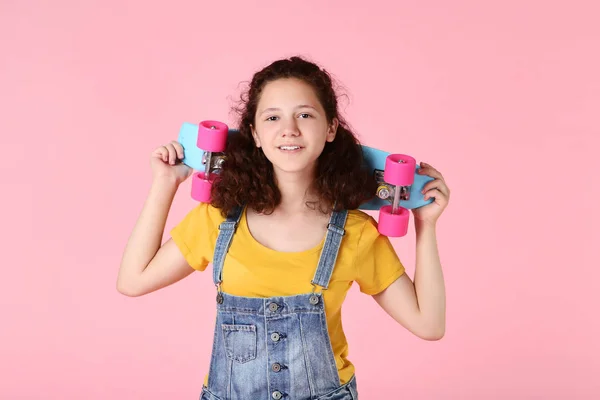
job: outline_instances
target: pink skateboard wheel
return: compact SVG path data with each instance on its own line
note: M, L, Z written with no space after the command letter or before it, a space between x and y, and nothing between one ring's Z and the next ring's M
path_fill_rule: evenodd
M197 146L204 151L215 152L221 152L225 150L228 131L228 126L222 122L207 120L209 121L203 121L198 125Z
M209 176L209 179L206 179L204 172L198 172L192 176L192 190L191 197L195 200L204 203L209 203L211 199L211 190L214 177L213 175Z
M406 208L398 208L398 214L392 214L392 205L387 205L382 207L381 207L379 215L378 230L381 234L390 237L401 237L406 235L408 230L409 212Z
M390 184L400 186L408 186L413 184L416 165L416 160L411 156L400 154L391 154L387 156L384 171L384 181Z

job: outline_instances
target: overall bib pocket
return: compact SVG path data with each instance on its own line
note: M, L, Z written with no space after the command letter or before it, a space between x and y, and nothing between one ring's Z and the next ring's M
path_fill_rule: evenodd
M224 345L227 358L228 358L239 363L244 363L255 359L257 354L257 342L256 325L246 325L222 324L223 338Z

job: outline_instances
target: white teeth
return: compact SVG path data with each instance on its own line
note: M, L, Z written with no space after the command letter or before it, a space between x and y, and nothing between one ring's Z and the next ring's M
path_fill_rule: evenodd
M295 150L301 148L298 146L281 146L280 149L285 150Z

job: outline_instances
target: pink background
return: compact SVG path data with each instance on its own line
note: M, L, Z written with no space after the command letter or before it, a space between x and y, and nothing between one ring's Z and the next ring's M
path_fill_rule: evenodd
M441 342L425 342L406 332L354 286L345 305L345 325L363 399L591 399L600 397L599 300L595 291L600 288L598 184L600 78L598 6L580 1L456 1L452 2L274 1L172 1L155 3L144 1L2 1L0 5L0 130L2 137L2 269L0 347L0 399L196 399L208 364L213 330L214 290L209 275L198 273L169 288L135 300L116 292L115 283L122 251L151 183L148 157L153 148L175 138L182 122L212 118L231 123L229 108L241 82L251 79L252 73L277 57L302 54L329 68L347 89L344 111L365 144L411 154L440 168L452 190L451 204L439 222L439 244L448 288L448 332ZM189 197L189 180L179 191L167 225L167 231L196 204ZM414 269L414 232L393 242L412 277Z

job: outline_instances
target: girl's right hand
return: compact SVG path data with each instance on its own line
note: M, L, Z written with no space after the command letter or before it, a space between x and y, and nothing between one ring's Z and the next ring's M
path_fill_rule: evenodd
M184 150L180 143L176 141L172 141L169 143L159 147L154 150L151 155L151 164L154 180L165 179L173 181L178 185L185 181L192 173L193 169L181 162L184 156Z

